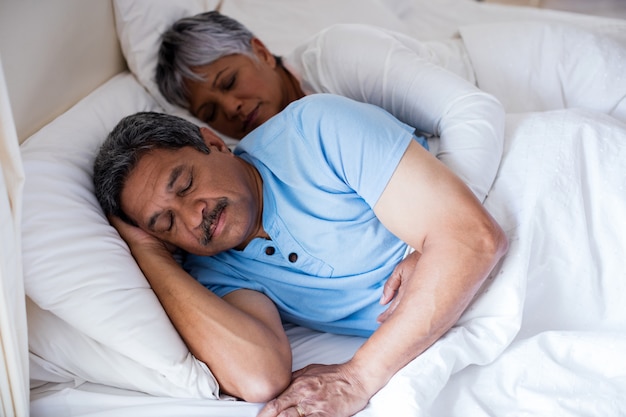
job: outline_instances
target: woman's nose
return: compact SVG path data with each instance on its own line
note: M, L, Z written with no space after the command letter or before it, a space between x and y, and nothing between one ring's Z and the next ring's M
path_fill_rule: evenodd
M239 117L242 109L242 101L236 97L232 95L227 95L223 97L222 106L228 118L234 118Z

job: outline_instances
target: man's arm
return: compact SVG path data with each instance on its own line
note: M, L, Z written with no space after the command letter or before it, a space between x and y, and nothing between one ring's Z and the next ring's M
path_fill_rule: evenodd
M127 242L135 258L173 324L194 356L206 364L218 381L222 392L253 402L262 402L274 397L287 386L291 378L291 349L276 308L269 298L255 291L245 290L234 291L221 299L199 283L183 270L162 242L135 227L131 226L116 218L112 218L111 222Z
M275 400L269 402L259 415L263 417L277 416L281 411L298 406L306 414L322 410L333 416L350 416L362 409L373 395L384 386L395 373L424 351L454 325L492 269L508 248L507 240L502 230L465 185L436 159L415 142L412 141L374 209L377 215L387 228L416 249L421 255L412 273L402 283L394 310L347 364L309 367L298 373L289 388Z

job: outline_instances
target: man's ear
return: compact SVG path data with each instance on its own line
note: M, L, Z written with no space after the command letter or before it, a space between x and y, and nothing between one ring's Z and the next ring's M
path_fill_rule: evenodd
M252 50L256 57L262 62L268 64L273 69L276 65L276 58L263 43L259 38L253 37L251 40L251 44Z
M216 134L210 129L206 127L201 127L200 130L204 140L205 144L210 147L212 146L217 147L219 151L223 151L230 152L230 150L223 140Z

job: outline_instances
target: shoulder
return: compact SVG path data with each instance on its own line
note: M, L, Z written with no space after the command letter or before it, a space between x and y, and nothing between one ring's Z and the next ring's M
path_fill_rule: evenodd
M311 94L289 104L286 108L253 131L240 141L235 150L235 154L240 155L244 153L254 154L258 159L263 155L271 155L275 152L289 148L293 151L296 147L304 145L309 146L314 142L328 136L329 125L335 125L343 123L349 123L353 116L349 113L354 113L356 102L341 96L330 94Z
M325 29L319 33L317 43L321 50L335 50L346 54L352 51L371 51L380 48L388 48L394 46L408 46L412 49L422 44L421 42L413 37L401 32L365 24L335 24Z
M325 132L329 135L333 131L339 132L354 129L356 123L361 128L377 123L390 123L389 119L395 121L391 115L381 108L371 104L358 101L336 94L319 93L309 95L290 104L282 113L291 120L284 120L283 123L291 123L299 128L302 133Z
M290 104L284 111L291 119L283 122L295 126L302 141L310 145L315 142L324 149L345 145L353 147L356 143L360 146L381 142L384 136L394 137L407 135L412 136L413 128L401 122L385 110L372 104L361 102L335 94L312 94Z
M375 26L365 24L351 23L343 23L329 26L318 33L316 37L319 40L325 41L329 45L333 44L337 42L342 42L358 44L364 44L363 40L369 41L377 39L383 39L399 37L404 37L401 33Z
M352 108L357 107L362 104L340 95L324 93L317 93L308 95L289 104L285 109L285 113L297 115L310 113L311 112L323 114L330 114L329 109L333 110L343 108Z
M329 26L307 39L286 56L288 61L294 60L304 55L309 57L313 55L326 58L335 56L341 57L367 51L378 46L387 46L391 43L410 41L412 39L401 33L378 27L365 24L349 23L342 23Z

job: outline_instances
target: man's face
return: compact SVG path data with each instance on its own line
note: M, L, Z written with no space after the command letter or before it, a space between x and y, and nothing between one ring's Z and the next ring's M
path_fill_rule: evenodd
M190 112L216 130L233 138L239 139L282 110L289 102L281 79L276 69L275 59L263 45L253 40L253 51L257 59L245 55L237 54L223 57L208 65L197 68L195 72L203 76L204 82L190 81L185 82L189 92Z
M194 254L210 256L229 249L244 247L256 234L260 225L260 199L259 190L251 174L252 167L236 157L225 147L210 146L211 154L205 154L191 147L174 150L159 149L148 152L141 157L127 179L121 194L121 209L144 230L156 237Z

